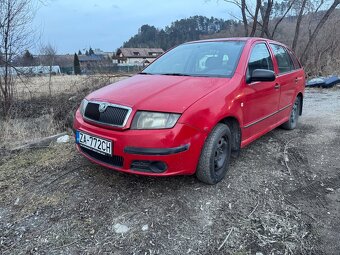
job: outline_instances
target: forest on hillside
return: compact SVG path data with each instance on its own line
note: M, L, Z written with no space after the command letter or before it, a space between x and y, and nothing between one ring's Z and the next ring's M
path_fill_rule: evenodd
M273 39L281 42L292 48L297 54L305 68L308 76L338 74L340 69L340 25L340 11L338 7L340 0L336 0L332 1L328 0L321 1L307 0L284 0L280 2L271 0L267 1L258 0L254 3L256 1L236 0L230 1L240 8L241 18L234 17L228 20L218 19L213 17L195 16L175 21L164 28L157 28L151 25L146 24L141 27L136 35L132 36L128 41L123 44L123 47L159 47L165 50L185 42L202 39L243 36L255 36Z
M126 42L124 43L123 47L144 47L161 48L166 50L174 46L188 41L199 40L203 36L207 36L215 34L225 30L231 29L229 28L237 24L237 22L233 20L227 20L219 19L212 17L210 18L202 16L195 16L184 19L177 20L170 25L165 27L164 29L160 29L148 24L142 25L137 34L132 37Z

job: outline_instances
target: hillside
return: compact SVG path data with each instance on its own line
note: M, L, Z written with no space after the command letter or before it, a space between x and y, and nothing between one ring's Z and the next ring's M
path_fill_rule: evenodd
M174 46L182 43L187 41L198 40L203 36L206 36L216 34L221 31L229 29L233 26L237 24L237 22L232 20L227 20L219 19L212 17L210 18L202 16L194 16L185 19L177 20L170 25L163 29L159 29L153 26L149 25L143 25L139 30L137 34L131 37L128 41L123 44L123 47L143 47L162 48L166 50Z

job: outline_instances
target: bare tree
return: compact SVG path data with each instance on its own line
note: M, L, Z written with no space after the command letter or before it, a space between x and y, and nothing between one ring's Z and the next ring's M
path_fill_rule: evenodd
M242 20L246 37L247 36L255 36L257 33L259 36L274 39L279 26L287 15L290 13L291 15L296 17L295 29L293 31L292 49L296 52L300 34L300 30L303 18L307 15L314 17L323 12L324 14L318 22L310 21L307 27L309 27L309 38L304 38L303 48L299 47L301 60L303 64L306 64L308 54L315 42L318 35L330 16L339 4L340 0L271 0L256 0L256 7L253 6L255 1L245 0L225 0L225 2L234 4L239 8L242 15ZM318 52L324 53L326 51L318 49ZM252 26L251 32L249 34L249 27ZM312 29L312 25L316 24L314 29ZM280 12L276 11L280 8Z
M254 37L259 29L260 33L259 34L261 37L274 38L275 33L279 25L289 12L296 0L292 0L280 1L280 2L279 6L283 6L287 9L279 15L278 13L272 16L274 8L274 4L279 2L279 1L270 0L266 1L260 0L256 0L255 9L253 6L254 1L238 0L225 0L225 2L234 4L240 9L242 16L242 22L244 27L245 35L246 36ZM270 27L274 27L271 33L270 31ZM249 28L251 25L251 31L249 34Z
M254 15L253 22L252 30L250 34L250 37L254 37L255 35L258 22L258 16L261 6L261 2L262 4L261 0L256 0L256 6Z
M13 76L16 72L13 64L13 60L22 53L22 50L28 48L30 43L31 33L30 27L33 17L33 1L27 0L0 0L0 50L1 54L0 63L0 99L3 110L3 113L6 117L13 101L14 83L15 85Z
M294 37L292 45L292 48L295 52L297 44L297 43L299 36L300 28L303 15L304 11L307 1L308 0L302 0L300 11L299 11L296 24L295 30Z
M246 0L224 0L225 2L230 3L235 5L240 9L242 16L242 21L244 29L244 36L249 36L249 32L248 17L247 13L249 13L249 11L247 9L247 5ZM257 0L260 1L262 0Z
M44 62L45 64L49 66L49 81L48 83L49 93L50 97L52 93L51 87L52 79L52 68L54 64L57 52L57 51L56 47L49 43L48 44L42 47L41 52L43 56Z
M293 6L296 2L296 0L290 0L287 5L286 9L281 16L282 17L276 16L272 19L276 19L277 20L272 31L270 38L273 39L277 30L277 29L280 24L284 19L292 8Z
M274 0L268 0L265 5L266 6L261 6L260 11L263 22L262 21L262 26L261 37L264 37L265 34L268 37L270 37L269 28L269 23L272 10Z
M305 48L302 53L301 58L302 63L304 63L306 60L307 54L314 42L318 34L328 19L329 17L335 9L340 3L340 0L334 0L332 4L325 13L324 15L317 25L315 29L311 35L309 39Z

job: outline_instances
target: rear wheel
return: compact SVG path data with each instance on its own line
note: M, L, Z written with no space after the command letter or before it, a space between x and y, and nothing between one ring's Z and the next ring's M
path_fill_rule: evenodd
M282 128L289 130L292 130L296 128L298 121L300 111L301 101L300 97L297 97L292 108L289 120L286 122L282 124Z
M231 133L229 128L226 124L218 123L209 135L205 143L200 156L199 163L197 168L196 175L199 180L208 184L215 184L221 181L225 176L227 172L229 166L231 150Z

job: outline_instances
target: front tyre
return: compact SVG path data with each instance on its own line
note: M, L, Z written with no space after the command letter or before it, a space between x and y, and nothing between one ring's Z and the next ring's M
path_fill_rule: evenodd
M291 111L289 120L287 122L283 123L281 127L288 130L292 130L296 128L297 125L300 112L301 101L300 97L297 97L295 101Z
M208 184L215 184L221 181L225 176L228 170L229 166L231 151L231 133L229 128L226 124L218 123L209 135L206 141L202 150L197 169L196 174L197 178L201 181Z

